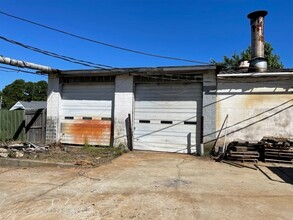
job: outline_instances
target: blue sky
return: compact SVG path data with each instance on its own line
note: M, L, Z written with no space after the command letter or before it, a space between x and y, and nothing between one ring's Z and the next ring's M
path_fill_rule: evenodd
M234 52L238 53L246 49L250 42L250 28L247 14L256 10L266 10L270 13L265 17L265 40L271 43L275 53L280 55L282 61L286 68L293 68L293 46L292 42L293 30L293 0L287 0L191 0L43 0L23 0L0 1L0 10L14 15L59 29L99 41L131 49L168 56L208 62L212 59L220 61L224 55L231 56ZM0 36L42 49L84 60L116 67L135 67L189 65L197 65L193 63L162 59L135 54L80 40L14 19L0 14ZM86 67L49 57L0 40L0 55L12 58L49 66L60 69L86 69ZM0 69L0 90L16 79L23 79L27 81L46 80L46 77L18 72L7 72Z

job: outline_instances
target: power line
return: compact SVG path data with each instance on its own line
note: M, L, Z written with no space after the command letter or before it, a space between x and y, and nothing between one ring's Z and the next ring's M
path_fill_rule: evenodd
M82 65L84 66L91 67L99 69L105 69L114 68L112 67L107 65L99 64L95 64L95 63L79 59L73 58L68 56L62 55L52 52L48 51L38 48L28 45L22 43L0 36L0 40L1 39L5 41L22 47L39 53L56 58L69 62Z
M0 67L1 71L4 72L17 72L13 70L7 70L4 68Z
M98 44L116 49L117 49L133 53L144 55L158 58L165 59L194 63L202 64L206 65L210 63L193 60L186 59L182 58L173 57L162 55L135 50L107 43L95 40L85 37L75 34L71 33L55 28L45 25L26 19L1 11L0 12L0 13L6 16L23 21L44 28L57 32L73 37L79 39L87 41L93 43Z
M20 72L34 74L44 76L43 74L36 72L29 71L18 69L6 67L0 66L0 69L2 69L2 71L9 72Z

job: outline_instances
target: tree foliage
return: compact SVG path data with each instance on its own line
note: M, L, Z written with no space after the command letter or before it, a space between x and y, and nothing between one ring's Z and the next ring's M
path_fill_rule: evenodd
M223 58L223 62L217 62L213 60L211 62L214 64L223 66L226 68L230 69L234 68L238 66L239 61L246 60L250 60L251 58L251 48L250 46L244 51L243 51L239 54L234 53L231 58L227 56L224 56ZM264 47L265 45L264 51L265 55L264 55L267 60L268 64L268 69L283 69L283 65L281 61L280 60L280 56L275 54L273 54L273 48L270 43L266 42L265 43Z
M45 81L31 82L26 82L22 79L18 79L13 82L5 87L2 91L1 94L3 98L3 100L2 107L8 109L12 107L17 101L46 101L47 97L47 82Z

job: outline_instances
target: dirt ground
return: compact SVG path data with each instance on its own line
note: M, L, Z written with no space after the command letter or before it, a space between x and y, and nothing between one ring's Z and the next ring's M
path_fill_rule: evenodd
M110 162L113 159L126 152L124 148L104 147L80 146L72 146L66 145L54 144L47 147L46 146L46 150L42 150L29 152L23 152L19 147L19 151L23 153L23 155L20 159L25 159L41 161L50 162L54 162L67 163L76 165L87 166L98 166L102 164ZM7 148L10 152L8 157L15 157L11 149L13 148Z
M108 163L95 168L72 168L68 169L54 168L0 168L0 219L150 219L262 219L293 219L293 165L262 163L258 165L261 170L254 170L246 168L241 168L188 155L134 151L124 154Z

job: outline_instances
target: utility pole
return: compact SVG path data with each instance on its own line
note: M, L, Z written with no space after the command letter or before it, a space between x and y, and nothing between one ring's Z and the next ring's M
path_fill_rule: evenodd
M2 96L1 94L0 101L0 111L2 108Z
M41 65L28 62L24 61L17 60L2 56L1 54L0 56L0 63L6 64L9 65L23 68L27 68L31 69L38 70L42 73L58 73L59 71L60 70L56 69L46 66Z

